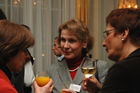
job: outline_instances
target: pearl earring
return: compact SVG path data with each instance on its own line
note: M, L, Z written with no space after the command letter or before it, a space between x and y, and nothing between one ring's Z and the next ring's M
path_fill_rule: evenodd
M123 41L125 39L122 38L121 40Z

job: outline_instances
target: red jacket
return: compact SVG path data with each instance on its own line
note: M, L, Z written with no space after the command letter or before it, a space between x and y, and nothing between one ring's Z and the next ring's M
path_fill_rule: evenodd
M0 93L18 93L14 87L11 83L9 79L5 73L1 70L0 71Z

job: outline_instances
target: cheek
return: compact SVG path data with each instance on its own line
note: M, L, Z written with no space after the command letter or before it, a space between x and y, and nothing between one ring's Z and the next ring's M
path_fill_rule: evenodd
M60 43L61 50L65 49L64 48L64 43Z
M82 47L81 46L77 46L73 48L74 53L78 55L79 53L80 55L82 51Z
M64 44L61 40L60 45L62 48L64 45Z
M111 37L107 37L105 41L104 41L107 47L111 47L112 37L110 36Z

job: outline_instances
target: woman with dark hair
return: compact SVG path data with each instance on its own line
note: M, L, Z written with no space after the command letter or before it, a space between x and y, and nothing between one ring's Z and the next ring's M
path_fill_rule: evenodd
M140 72L139 74L140 68L140 9L126 8L122 9L116 9L112 11L111 12L107 17L106 20L107 28L106 26L106 31L104 31L105 36L105 40L103 41L103 45L106 49L108 58L116 62L109 70L102 88L101 91L101 93L140 93L139 87L140 81ZM95 85L95 81L88 80L90 81L90 84ZM84 86L85 87L88 89L92 87L88 87ZM93 92L94 91L90 92L93 93Z
M55 56L60 57L62 55L61 50L59 43L58 37L55 37L54 43L52 49Z
M84 75L81 71L81 64L84 62L88 64L89 62L94 61L88 57L87 58L87 53L92 49L93 45L93 39L87 27L84 23L80 21L75 19L70 19L72 20L69 20L63 24L59 26L59 41L62 53L64 55L64 59L63 61L58 63L59 64L55 64L48 69L49 74L51 78L52 78L54 82L54 86L53 93L61 93L61 91L64 87L65 89L65 91L70 92L70 93L75 91L73 91L68 89L67 91L66 88L69 88L65 86L72 84L74 84L74 86L79 86L78 89L80 91L74 90L80 93L84 93L86 92L79 88L81 86ZM109 67L108 63L100 60L97 61L97 68L96 66L97 70L98 68L96 78L98 78L99 82L103 84L104 78Z
M32 91L31 85L30 87L28 83L28 86L24 86L27 85L24 81L26 80L27 82L27 79L29 80L30 79L29 75L28 77L29 78L25 78L24 77L26 74L27 73L23 70L27 70L24 68L28 66L26 65L31 63L29 62L27 62L21 71L17 73L13 73L12 72L13 76L11 80L12 83L16 89L19 93L31 93ZM2 20L7 19L3 11L2 10L1 8L0 11L0 20ZM27 61L29 61L33 62L33 59L29 51L27 50L30 56L30 59L29 57ZM30 71L27 71L31 77L31 74L33 79L33 74L31 73L28 72ZM27 27L25 28L29 29L29 27L25 25L22 26ZM31 69L30 72L32 72L32 67L29 68ZM30 84L30 86L32 82L33 82L31 79Z
M0 93L18 93L16 89L13 86L10 80L12 79L12 73L15 72L20 72L22 69L24 65L27 61L26 60L31 57L30 56L28 53L27 48L28 48L34 45L34 38L29 30L22 26L18 24L13 23L6 20L1 20L0 23L0 86ZM51 93L52 87L53 89L52 80L50 80L50 81L47 85L42 88L38 86L37 85L35 81L34 83L35 89L35 93Z

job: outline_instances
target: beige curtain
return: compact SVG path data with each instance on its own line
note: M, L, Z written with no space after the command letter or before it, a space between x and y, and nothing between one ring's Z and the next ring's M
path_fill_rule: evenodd
M88 12L89 4L89 0L76 0L76 19L78 19L84 22L85 22L86 25L88 25Z

